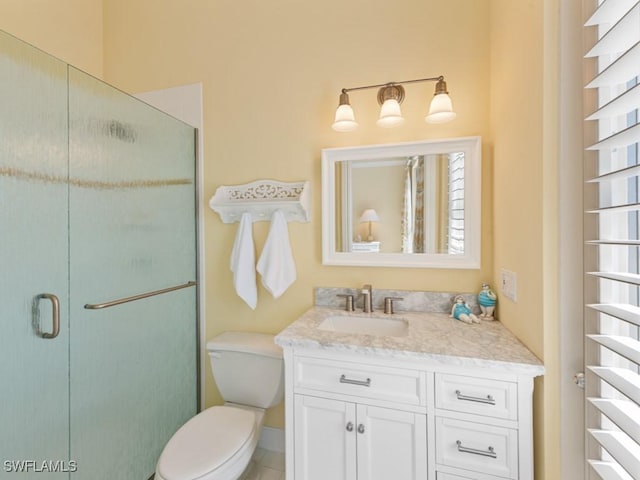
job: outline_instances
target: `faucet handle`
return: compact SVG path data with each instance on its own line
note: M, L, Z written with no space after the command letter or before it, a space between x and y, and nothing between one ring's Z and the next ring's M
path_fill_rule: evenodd
M394 301L401 301L405 299L401 297L385 297L384 302L384 313L387 314L393 314L394 312Z
M344 297L346 300L345 306L345 310L349 312L353 312L355 310L354 305L354 296L351 294L338 294L335 296L340 297Z
M365 289L364 287L361 292L363 297L363 312L366 313L370 313L373 311L372 294L371 289L366 287L370 287L366 285L365 284Z

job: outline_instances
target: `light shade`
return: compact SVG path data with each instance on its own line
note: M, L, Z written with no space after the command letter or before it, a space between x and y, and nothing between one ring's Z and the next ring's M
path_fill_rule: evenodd
M363 213L360 218L360 223L368 223L368 234L367 241L373 241L374 239L372 232L372 222L378 222L380 221L379 217L377 213L374 209L366 209Z
M334 123L332 124L332 128L336 131L343 132L347 132L355 130L359 126L355 119L354 113L352 108L349 104L339 105L336 111Z
M404 123L404 119L402 116L399 102L395 98L390 98L385 100L381 107L379 119L377 121L377 125L381 127L388 128L398 126Z
M374 209L366 209L363 213L360 218L360 223L369 222L378 222L381 220L380 219L377 213Z
M442 123L450 121L456 117L456 113L453 111L451 99L447 93L439 93L433 96L430 106L429 111L424 120L428 123Z

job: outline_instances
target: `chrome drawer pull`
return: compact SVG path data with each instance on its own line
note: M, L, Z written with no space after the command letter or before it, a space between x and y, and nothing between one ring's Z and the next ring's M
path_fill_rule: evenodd
M372 379L368 378L364 381L360 380L349 379L343 374L342 374L339 381L342 383L357 385L361 386L370 387L371 385L371 380Z
M487 450L482 450L466 447L462 445L460 440L457 440L456 443L458 452L467 453L483 456L494 458L497 458L497 454L495 452L493 447L489 446Z
M455 393L458 400L469 401L487 404L493 405L497 404L495 400L491 395L487 395L486 398L469 396L462 394L460 390L456 390Z

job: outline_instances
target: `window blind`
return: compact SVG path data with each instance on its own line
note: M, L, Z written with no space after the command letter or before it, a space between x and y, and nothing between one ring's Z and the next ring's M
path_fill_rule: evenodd
M587 181L597 187L598 206L586 212L598 218L593 232L586 232L588 248L597 248L597 270L587 273L597 284L587 306L596 321L586 321L586 362L587 414L586 451L590 468L589 477L607 480L640 480L640 194L640 164L638 160L638 147L640 140L640 124L637 117L640 104L640 0L606 0L600 1L585 25L585 29L596 29L595 42L588 51L586 58L596 58L598 72L587 82L586 88L596 93L598 107L586 117L586 122L597 122L597 139L586 149L597 153L597 175Z
M448 254L464 254L465 249L464 246L465 241L464 230L464 169L465 155L461 152L449 154L449 181L448 204L449 219L448 236L449 240L448 245Z

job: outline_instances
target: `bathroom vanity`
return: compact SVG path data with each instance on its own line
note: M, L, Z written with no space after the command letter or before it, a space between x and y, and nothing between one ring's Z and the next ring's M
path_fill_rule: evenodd
M533 480L532 405L533 379L545 372L541 362L499 322L484 322L479 325L468 325L450 318L446 313L401 312L396 314L349 312L332 308L314 307L276 336L276 343L284 348L285 374L287 480L468 480Z

